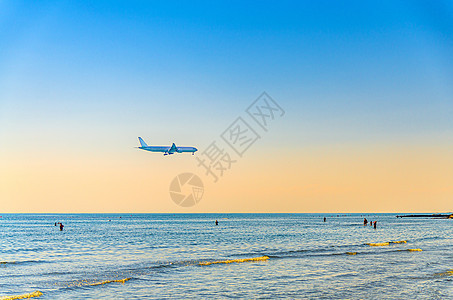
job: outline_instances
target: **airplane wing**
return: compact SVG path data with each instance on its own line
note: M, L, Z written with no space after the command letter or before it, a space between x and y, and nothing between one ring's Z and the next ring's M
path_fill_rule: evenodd
M175 143L172 143L172 145L170 149L168 151L169 154L172 154L178 151L177 147L176 147Z

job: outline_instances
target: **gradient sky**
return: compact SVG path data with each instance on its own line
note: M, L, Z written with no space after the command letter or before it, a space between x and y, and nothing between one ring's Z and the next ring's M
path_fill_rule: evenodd
M210 1L0 1L0 212L438 212L452 211L453 195L453 1L263 1L259 2L229 1L214 3ZM168 157L135 149L140 135L150 144L195 146L200 149L197 156L239 116L246 117L245 110L265 90L287 113L271 124L268 132L259 131L261 137L216 184L206 177L192 156L181 154ZM193 208L180 208L169 198L168 187L173 177L182 172L194 172L202 178L206 189L202 201Z

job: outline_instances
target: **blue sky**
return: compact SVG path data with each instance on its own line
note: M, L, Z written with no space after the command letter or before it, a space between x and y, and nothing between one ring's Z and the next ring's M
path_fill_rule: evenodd
M266 91L287 111L286 115L259 144L261 155L276 148L289 151L320 145L384 145L412 143L423 145L451 145L453 129L453 1L268 1L255 2L239 1L44 1L4 1L0 2L0 154L4 160L26 156L30 144L36 152L50 156L59 152L81 152L87 157L107 154L122 155L138 144L136 138L140 134L151 144L167 144L173 142L183 145L205 146L218 136L261 92Z
M75 121L80 126L96 126L98 122L120 123L124 129L140 120L174 123L189 123L196 116L193 127L197 132L215 119L220 129L263 90L277 98L296 115L289 114L288 121L292 127L308 125L302 119L320 125L334 125L350 132L362 122L371 122L367 130L384 135L405 134L427 130L437 131L445 127L451 128L450 118L453 75L453 2L421 2L323 1L245 3L241 1L216 3L197 1L192 2L146 1L50 1L38 2L2 1L0 20L0 79L3 108L7 119L16 113L38 122L56 120ZM171 130L164 134L175 135ZM15 125L13 120L5 125Z

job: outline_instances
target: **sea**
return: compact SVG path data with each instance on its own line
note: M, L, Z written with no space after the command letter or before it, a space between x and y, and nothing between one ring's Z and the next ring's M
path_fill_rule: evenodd
M2 214L0 218L0 299L129 299L453 299L453 219L397 218L395 214L365 214ZM377 221L376 227L363 225L364 217L369 221ZM59 227L59 221L64 225L62 232Z

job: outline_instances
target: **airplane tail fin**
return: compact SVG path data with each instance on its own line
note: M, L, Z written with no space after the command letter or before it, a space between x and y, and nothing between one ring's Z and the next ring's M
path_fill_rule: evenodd
M141 147L148 147L148 146L144 140L140 137L138 137L139 141L141 145Z

